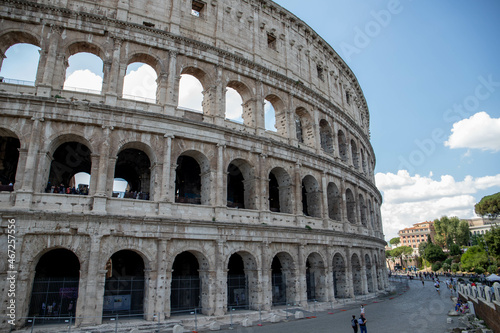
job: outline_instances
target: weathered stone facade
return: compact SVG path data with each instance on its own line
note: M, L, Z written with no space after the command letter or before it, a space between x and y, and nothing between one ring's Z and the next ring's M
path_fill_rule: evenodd
M375 156L369 140L369 112L355 75L324 40L293 14L269 0L130 0L76 1L58 0L23 1L4 0L0 7L0 50L3 54L15 43L29 43L41 48L35 86L0 83L0 137L5 145L17 144L18 156L1 155L2 161L17 164L12 177L13 189L0 192L1 249L7 249L8 219L16 219L17 325L23 325L27 316L44 315L33 295L37 279L68 278L49 272L66 266L77 272L74 313L68 306L71 296L57 302L60 314L75 314L78 325L100 324L103 313L115 313L104 304L115 295L132 297L128 310L151 321L196 306L206 315L224 315L229 305L242 305L250 309L269 309L282 303L305 304L309 301L329 302L384 290L387 286L380 208L382 198L374 183ZM98 94L62 90L68 57L79 52L94 53L104 61L102 93ZM121 96L127 64L138 61L151 65L158 74L156 103L134 101ZM194 75L203 85L203 113L178 108L180 74ZM46 193L47 184L51 179L68 186L67 179L81 170L92 175L88 195ZM145 200L113 197L113 180L120 173L127 179L132 169L138 192L147 193ZM243 98L243 120L241 124L225 119L225 87L234 88ZM131 294L110 291L109 282L120 276L144 282ZM276 132L264 129L264 100L271 101L276 113ZM8 261L4 256L0 264L2 310L6 308ZM183 199L179 194L181 175L193 183L193 190ZM188 294L181 288L173 287L173 281L184 281L194 277L197 283ZM245 282L231 284L240 276Z

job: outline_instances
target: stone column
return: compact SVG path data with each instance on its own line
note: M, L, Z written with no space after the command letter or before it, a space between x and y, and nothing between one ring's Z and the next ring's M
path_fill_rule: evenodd
M113 43L113 47L112 58L108 62L109 64L107 69L108 73L106 77L106 72L104 73L104 77L106 81L103 81L103 92L106 97L106 105L115 105L118 97L118 86L123 87L123 82L119 85L119 80L125 78L120 75L120 70L121 48L123 41L121 38L113 37L112 39Z
M225 204L224 195L226 192L224 189L224 175L226 174L224 168L225 165L224 160L224 151L226 146L222 144L217 144L218 151L217 168L216 192L216 207L223 207Z
M256 192L257 207L261 212L265 212L269 211L269 183L268 176L266 176L267 165L266 162L267 154L259 154L259 178L258 176L259 183L258 188Z
M325 275L326 293L326 301L331 302L335 301L334 281L333 280L333 263L331 259L333 257L332 253L333 254L328 245L325 245L325 253L327 256L325 271L326 277Z
M165 107L165 113L173 115L173 110L178 104L178 94L180 77L180 73L177 73L177 52L170 49L169 54L168 73L167 77L162 77L162 80L166 79L165 86L165 106L169 106L170 108Z
M57 62L59 44L62 28L54 25L46 25L43 30L48 31L46 36L42 42L42 49L40 52L40 58L36 80L37 84L37 96L50 97L53 89L53 79L56 74L56 63L65 70L66 67L60 65L62 64Z
M303 215L302 194L302 182L300 170L301 166L301 162L297 162L295 166L295 191L294 195L296 204L294 214L298 217Z
M346 250L346 283L348 288L348 292L351 298L354 298L354 293L353 276L351 252L350 248L349 248L347 249Z
M103 299L106 274L106 270L100 256L101 252L101 236L92 235L90 239L90 251L88 259L87 279L80 281L79 293L79 297L76 309L76 313L78 317L76 320L76 325L78 326L82 325L86 326L100 324L102 323Z
M156 102L160 105L165 106L167 103L168 82L168 73L164 72L161 72L158 76L156 80L157 85L156 96Z
M261 264L262 266L260 270L261 274L259 281L261 281L261 286L259 294L259 305L263 311L270 311L272 304L272 275L271 264L272 262L270 245L267 241L262 242L260 247L261 253Z
M170 299L167 295L167 288L169 287L167 284L167 274L168 264L167 249L168 239L157 239L157 264L156 287L156 296L154 308L154 313L158 316L157 320L163 321L166 316L165 309L165 305Z
M210 295L213 295L214 299L210 301L210 304L214 304L214 315L224 315L226 312L228 303L227 286L227 281L228 269L224 264L225 252L224 248L227 243L223 240L217 240L217 245L215 249L216 252L215 255L216 258L215 263L216 268L215 273L215 279L211 279L211 288L213 288L214 294L210 293Z
M361 269L360 274L361 274L362 288L362 294L368 294L368 289L367 272L366 264L367 263L363 264L365 262L364 258L360 258Z
M160 200L161 201L173 202L173 196L170 192L171 187L170 184L171 162L172 138L173 140L174 136L169 134L165 134L164 139L165 137L164 144L163 164L161 181Z
M323 171L321 180L322 192L322 209L323 227L324 229L328 229L329 221L329 215L328 194L327 176L327 172Z
M99 165L97 177L97 183L96 192L94 196L93 211L102 213L106 211L107 194L106 190L106 184L107 186L109 164L110 158L109 159L110 150L111 132L114 128L111 126L102 126L103 130L101 147L100 148Z
M299 304L303 307L307 307L308 302L307 297L307 288L306 273L307 269L306 268L306 264L307 258L305 258L305 245L301 243L298 247L298 266L296 269L296 287L297 293L295 303Z

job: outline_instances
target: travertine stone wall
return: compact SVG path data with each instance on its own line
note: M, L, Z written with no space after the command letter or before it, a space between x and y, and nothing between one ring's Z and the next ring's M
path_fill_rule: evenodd
M201 285L200 309L206 315L224 315L228 307L227 280L229 258L237 252L244 261L250 309L272 309L273 303L272 261L277 256L286 282L286 302L308 305L308 276L314 276L315 298L322 303L384 290L387 286L380 208L382 198L374 183L375 156L369 140L369 115L365 99L354 74L332 48L304 22L285 9L268 0L209 0L205 2L186 0L23 1L5 0L0 6L0 54L16 43L29 43L41 48L35 86L0 81L0 137L16 137L20 145L13 191L0 191L1 247L6 248L8 218L16 219L18 325L23 325L28 314L36 266L42 256L59 247L73 252L81 263L76 312L78 326L101 323L108 260L116 251L129 250L139 253L144 263L143 318L171 317L171 284L175 257L188 251L198 260ZM45 193L56 150L70 141L90 150L91 178L88 196ZM128 148L146 155L151 165L141 178L143 188L148 188L149 200L118 198L112 196L115 168L120 153ZM99 94L63 90L68 57L79 52L93 53L103 60L103 87ZM158 76L156 102L147 103L122 97L125 70L131 62L143 62L153 67ZM200 167L201 195L199 205L177 201L175 190L177 161L180 156L191 156ZM203 112L199 113L177 107L181 74L193 75L203 84ZM229 166L237 166L244 178L244 209L227 207ZM225 118L225 88L235 88L243 100L243 125ZM272 103L276 113L276 132L264 129L264 99ZM280 211L270 211L270 172L278 181ZM7 257L0 262L0 285L6 287ZM203 4L198 16L192 14L193 6ZM8 300L4 291L0 297L3 310ZM297 119L301 122L302 138L297 136Z

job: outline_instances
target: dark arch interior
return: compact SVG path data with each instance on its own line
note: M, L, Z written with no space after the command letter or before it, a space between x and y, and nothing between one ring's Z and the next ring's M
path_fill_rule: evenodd
M44 254L38 262L35 269L36 271L32 289L29 316L36 316L52 322L64 321L64 317L73 316L75 312L78 295L80 264L78 257L71 251L64 249L54 249Z
M175 201L180 203L201 204L201 170L199 164L195 159L189 156L180 156L177 160L177 164L175 186Z
M53 186L58 186L62 185L63 188L74 186L73 179L72 179L74 175L80 172L91 174L91 150L85 145L78 142L67 142L60 145L53 154L47 187L48 190Z
M150 168L151 166L150 160L146 153L137 149L129 148L121 151L118 155L117 162L116 162L114 178L121 178L127 181L129 185L128 191L124 197L129 197L128 193L136 192L135 194L139 193L139 199L149 199Z
M231 163L228 168L228 174L227 197L227 206L235 208L245 208L244 199L244 179L243 175L240 170L237 166Z
M144 271L145 267L144 262L141 256L135 252L130 250L122 250L113 254L107 262L105 268L107 272L104 295L103 312L103 316L120 314L125 315L139 316L143 314L144 294L145 285L144 280Z
M282 271L282 267L281 262L276 255L273 259L271 266L272 274L272 289L273 305L281 305L286 304L286 279Z
M201 300L200 298L201 292L199 270L199 262L195 255L189 252L183 252L176 256L172 268L172 272L171 295L170 299L171 305L171 315L185 314L187 312L194 311L195 308L199 308Z
M247 279L244 268L244 263L243 259L240 254L235 253L230 257L228 265L227 287L228 297L228 306L229 306L235 309L248 309L248 286Z
M277 179L274 173L270 173L269 176L269 203L270 211L275 212L280 212L280 203L279 188L279 184Z
M19 158L19 154L20 142L17 138L0 136L0 186L1 190L12 190L12 188L6 188L10 183L14 184L15 182L17 167Z

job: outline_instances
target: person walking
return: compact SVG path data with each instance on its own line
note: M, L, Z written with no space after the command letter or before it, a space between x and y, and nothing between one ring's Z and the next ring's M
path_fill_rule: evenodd
M363 305L364 304L361 304L360 309L360 316L363 317L365 316L365 309Z
M357 333L358 331L358 320L357 320L355 315L352 315L351 324L351 325L353 329L354 333Z
M423 288L424 286L424 279L422 275L420 278Z
M366 322L367 321L365 317L364 316L360 316L358 320L358 322L360 329L360 333L367 333Z

